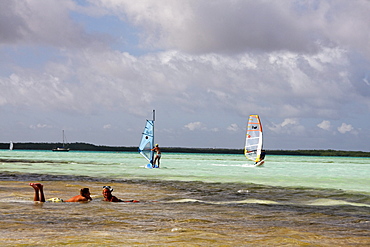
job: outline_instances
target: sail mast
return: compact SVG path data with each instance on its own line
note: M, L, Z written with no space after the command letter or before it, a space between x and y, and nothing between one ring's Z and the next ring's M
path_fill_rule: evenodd
M151 149L153 149L155 144L155 142L153 141L155 141L154 137L155 138L154 132L155 130L154 126L155 118L155 111L153 108L152 124L153 122L153 137ZM151 151L151 164L154 160L154 151Z
M62 138L63 142L62 146L64 149L65 145L65 139L64 130L62 130Z

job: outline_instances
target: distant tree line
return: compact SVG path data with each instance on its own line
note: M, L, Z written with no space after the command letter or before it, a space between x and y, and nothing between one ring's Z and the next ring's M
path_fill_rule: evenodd
M333 150L330 149L326 150L266 150L266 155L287 155L310 156L332 156L355 157L370 157L370 152L356 151L349 151ZM226 154L243 154L244 150L242 149L211 148L196 148L174 147L161 147L162 152L183 153L203 153ZM77 142L68 144L67 147L72 151L103 151L126 152L137 152L139 147L121 147L111 146L97 145L86 143L81 143ZM54 148L62 146L62 143L14 143L14 150L51 150ZM9 143L0 143L0 149L9 149Z
M106 146L102 146L86 143L70 143L65 145L66 147L70 148L71 151L136 151L139 149L136 147L120 147ZM17 150L51 150L54 148L58 147L62 147L63 143L14 143L14 149ZM0 149L9 149L9 143L0 143Z
M370 152L356 151L351 151L335 150L329 149L327 150L267 150L266 153L272 155L289 155L310 156L333 156L352 157L370 157Z

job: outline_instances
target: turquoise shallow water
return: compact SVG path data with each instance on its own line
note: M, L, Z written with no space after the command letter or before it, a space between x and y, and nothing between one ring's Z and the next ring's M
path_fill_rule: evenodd
M64 245L87 246L310 246L367 246L370 241L370 158L280 156L267 156L264 167L254 167L247 162L243 155L162 153L161 169L145 169L147 161L137 153L121 152L67 152L2 150L0 154L0 227L2 246L53 246ZM44 184L46 198L59 197L66 199L77 194L80 188L89 187L94 201L85 204L63 203L36 203L32 201L34 191L27 183L39 182ZM101 190L103 185L113 185L115 195L122 199L136 199L141 203L108 203L102 201Z
M226 183L252 183L264 185L288 187L302 187L328 189L337 189L348 191L370 193L370 158L326 157L298 156L268 156L263 167L255 167L249 164L242 155L204 154L184 154L168 153L163 155L161 169L143 169L147 162L137 153L91 152L74 152L62 153L47 151L0 151L0 172L11 172L62 175L74 175L100 178L158 180L196 181Z

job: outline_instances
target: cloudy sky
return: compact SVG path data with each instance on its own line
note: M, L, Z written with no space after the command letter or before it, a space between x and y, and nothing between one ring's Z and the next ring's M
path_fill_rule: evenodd
M18 0L6 1L2 0L0 6L0 142L61 142L63 129L69 142L84 142L100 145L123 146L138 146L145 123L152 115L152 109L156 110L156 141L162 146L244 148L245 130L249 114L259 114L264 127L265 149L325 149L370 151L370 0L286 0L282 1L262 0L155 0Z

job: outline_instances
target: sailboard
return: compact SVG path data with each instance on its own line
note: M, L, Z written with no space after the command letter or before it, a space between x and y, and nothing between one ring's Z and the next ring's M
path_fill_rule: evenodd
M9 145L9 150L13 150L14 149L14 145L12 141L11 141Z
M260 166L264 164L264 156L265 154L263 150L263 134L262 125L260 119L258 115L250 115L249 118L247 126L246 136L245 147L244 153L247 159L253 161L255 166Z
M158 168L158 166L153 166L154 156L154 151L151 150L154 148L154 128L155 114L155 110L153 110L153 119L151 120L146 120L146 122L142 135L141 141L139 147L139 153L149 162L145 167L150 169L151 168Z

